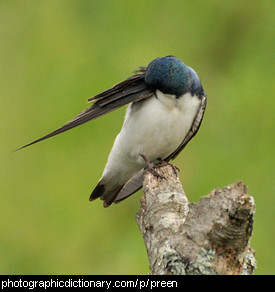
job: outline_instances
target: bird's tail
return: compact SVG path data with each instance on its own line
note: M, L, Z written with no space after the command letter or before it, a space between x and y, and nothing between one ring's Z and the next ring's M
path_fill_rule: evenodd
M133 175L132 178L123 185L118 185L108 190L107 190L106 186L106 182L105 184L102 179L99 182L95 188L90 196L90 201L92 201L98 198L99 198L104 201L104 207L108 207L109 206L114 202L114 203L118 203L122 201L130 196L136 192L142 187L143 179L143 169L141 169L141 170Z
M110 206L112 204L122 188L123 188L123 184L122 186L119 185L114 187L110 190L107 190L106 187L102 181L101 179L90 196L89 200L92 201L98 198L99 198L104 201L104 204L103 204L105 208Z

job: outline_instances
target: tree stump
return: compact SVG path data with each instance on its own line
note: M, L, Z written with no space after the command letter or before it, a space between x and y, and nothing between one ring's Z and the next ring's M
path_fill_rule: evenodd
M253 197L248 195L246 186L240 181L221 189L217 188L212 191L206 196L201 198L198 203L189 203L177 175L172 167L168 165L156 169L165 179L157 177L148 171L144 173L143 190L146 196L141 198L141 206L136 218L147 249L151 274L156 275L165 275L169 274L178 275L243 275L252 274L256 266L256 261L254 257L255 251L250 248L250 240L252 235L255 206Z

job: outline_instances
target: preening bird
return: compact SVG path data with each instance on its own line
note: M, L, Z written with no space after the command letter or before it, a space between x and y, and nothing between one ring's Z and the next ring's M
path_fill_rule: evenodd
M142 187L144 167L149 164L166 163L175 158L195 135L200 127L206 107L207 96L203 89L200 79L193 69L174 56L167 56L154 59L147 67L142 67L131 77L107 90L88 99L93 104L64 125L52 132L18 149L21 149L66 131L108 113L129 103L121 131L116 137L101 178L90 196L90 202L100 197L104 202L104 208L115 202L120 202L134 193Z

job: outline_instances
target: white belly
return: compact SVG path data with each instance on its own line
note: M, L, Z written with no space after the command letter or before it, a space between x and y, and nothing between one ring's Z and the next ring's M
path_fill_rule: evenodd
M176 99L174 96L166 95L157 90L156 94L157 98L154 96L142 102L135 104L127 109L125 120L121 131L116 139L110 154L103 175L108 176L112 173L116 176L120 174L123 177L129 176L127 180L137 171L144 167L145 163L143 159L139 154L141 151L151 162L156 161L158 157L164 159L179 147L192 125L200 105L200 100L194 95L187 93Z

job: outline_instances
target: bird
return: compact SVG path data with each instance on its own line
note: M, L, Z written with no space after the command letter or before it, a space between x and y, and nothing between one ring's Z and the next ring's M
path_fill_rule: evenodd
M207 97L197 73L175 56L170 55L163 57L158 57L151 61L147 67L141 67L135 71L133 76L88 99L93 104L80 113L61 127L40 138L17 149L19 150L61 133L104 115L128 104L123 124L120 132L115 139L114 143L109 155L101 178L89 197L90 202L100 197L103 202L103 206L107 207L114 203L121 202L139 190L143 183L144 170L147 166L152 172L154 165L169 163L169 161L175 159L199 130L206 109Z

